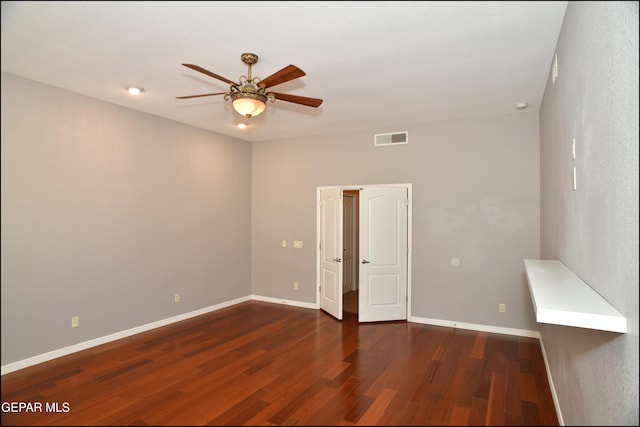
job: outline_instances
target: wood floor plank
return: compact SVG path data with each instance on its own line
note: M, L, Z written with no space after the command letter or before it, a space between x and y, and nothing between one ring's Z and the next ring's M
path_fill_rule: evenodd
M453 409L451 418L450 419L450 425L455 426L464 426L468 425L469 420L471 411L469 407L462 407L456 405Z
M501 372L493 372L489 395L487 415L486 416L485 425L511 425L507 423L506 424L504 404L506 395L505 379L505 374Z
M380 420L386 411L390 403L394 398L397 393L397 391L386 388L378 393L376 398L357 422L358 425L376 425Z
M67 411L2 411L2 425L418 425L509 425L513 424L558 426L558 422L539 342L535 339L404 322L358 323L356 313L346 313L341 322L322 311L248 300L233 306L56 359L2 376L2 401L66 407Z
M521 416L521 394L520 396L521 383L519 361L509 360L507 363L507 370L505 380L505 392L506 394L504 403L505 407L505 413L518 416Z
M486 343L486 339L488 334L487 332L479 332L476 337L473 348L471 354L471 358L482 359L483 357Z
M487 412L488 404L488 400L486 399L474 397L471 403L471 409L467 426L468 425L475 426L485 425L486 416Z

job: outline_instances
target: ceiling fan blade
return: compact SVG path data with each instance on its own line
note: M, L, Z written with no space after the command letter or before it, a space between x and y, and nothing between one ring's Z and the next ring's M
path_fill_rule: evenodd
M281 93L277 93L271 92L271 93L276 99L280 100L299 104L312 107L319 107L323 103L322 99L306 97L286 94Z
M217 95L223 95L226 93L224 92L220 92L218 93L201 94L197 95L183 96L175 97L178 99L186 99L190 98L203 97Z
M222 76L218 75L203 68L199 66L192 64L181 64L184 66L192 69L196 71L200 72L209 76L227 83L233 86L237 86L237 83L230 80Z
M258 85L266 88L274 86L306 75L306 73L295 65L289 65L260 81L259 81Z

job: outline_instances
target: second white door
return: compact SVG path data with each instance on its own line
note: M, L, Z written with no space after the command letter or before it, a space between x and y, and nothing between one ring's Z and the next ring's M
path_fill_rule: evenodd
M358 313L360 322L406 320L407 316L408 216L408 206L407 189L402 187L365 187L360 192L360 236L359 249L360 253L359 306Z

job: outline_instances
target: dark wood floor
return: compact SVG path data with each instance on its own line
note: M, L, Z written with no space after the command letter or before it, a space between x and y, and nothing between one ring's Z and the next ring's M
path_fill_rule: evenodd
M347 312L349 313L353 313L357 314L359 308L358 306L359 302L358 297L359 299L359 290L354 290L356 291L351 291L343 294L343 313Z
M538 339L527 338L403 322L358 323L356 315L347 312L341 322L319 310L249 301L211 313L66 356L2 376L2 425L411 425L558 425ZM8 403L31 405L31 411L13 412Z

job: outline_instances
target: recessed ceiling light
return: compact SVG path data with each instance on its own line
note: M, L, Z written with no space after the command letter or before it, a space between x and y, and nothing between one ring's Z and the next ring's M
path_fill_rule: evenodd
M519 102L515 104L515 108L519 110L522 110L527 108L528 107L528 103L524 102Z
M129 94L134 95L138 95L142 93L143 91L143 89L135 87L130 87L126 90L128 90Z

